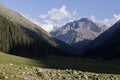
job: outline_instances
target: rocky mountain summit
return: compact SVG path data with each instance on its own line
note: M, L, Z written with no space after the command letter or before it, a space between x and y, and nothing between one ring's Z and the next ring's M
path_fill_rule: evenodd
M100 27L89 19L87 18L82 18L79 20L68 23L62 27L56 30L51 32L52 35L58 39L59 39L69 44L74 47L78 48L78 49L82 48L86 45L88 44L99 35L104 31L102 28L103 27Z

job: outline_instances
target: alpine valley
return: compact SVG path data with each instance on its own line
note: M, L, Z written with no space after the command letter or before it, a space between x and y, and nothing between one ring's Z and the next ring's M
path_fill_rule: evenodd
M49 33L44 30L39 26L35 24L21 15L19 13L7 8L2 5L0 5L0 80L120 80L120 35L120 21L117 22L107 30L104 29L105 26L100 26L95 23L91 20L87 18L82 18L78 20L68 23L62 27ZM64 8L60 10L64 11Z

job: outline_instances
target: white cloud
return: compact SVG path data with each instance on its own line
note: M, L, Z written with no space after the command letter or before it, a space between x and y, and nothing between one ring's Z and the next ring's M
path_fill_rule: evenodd
M67 10L65 5L62 5L64 6L60 6L62 7L58 9L55 8L51 9L45 14L40 15L39 18L43 21L45 22L41 24L43 25L41 26L44 26L44 29L48 31L49 32L62 26L68 22L76 20L79 18L79 13L78 15L77 11L75 11L71 12Z
M49 20L44 20L45 23L49 23L53 24L53 21Z
M29 18L30 21L36 24L46 31L49 32L53 30L54 30L54 25L52 21L47 21L47 20L43 22L45 23L41 23L34 19Z
M53 24L48 22L48 23L43 24L41 25L43 29L47 31L47 32L51 32L49 31L54 30Z
M60 6L62 7L58 9L54 8L50 10L45 14L43 14L39 16L40 20L42 20L42 22L40 22L37 20L29 17L29 15L25 15L21 13L20 14L24 17L28 19L34 23L38 25L48 32L49 32L62 26L69 22L80 19L81 18L78 13L77 11L73 11L71 12L67 10L65 5L62 5L64 6ZM102 20L95 19L97 18L95 16L91 16L90 19L94 22L95 22L101 26L102 25L108 25L106 26L110 27L119 20L120 20L120 14L113 14L113 18L109 19L111 18L106 18Z
M61 20L65 18L70 18L71 16L69 11L67 9L66 11L66 6L64 4L62 7L58 9L54 8L50 10L49 10L47 14L43 14L39 16L39 17L43 19L48 18L52 20Z
M98 20L94 17L96 16L91 16L90 19L94 22L98 23L99 24L105 25L109 27L110 27L114 24L119 20L120 20L120 14L113 14L113 18L109 19L110 18L106 18L102 20Z
M93 22L96 22L96 20L95 16L92 15L90 18Z
M58 28L62 26L63 26L63 22L61 22L59 21L55 23L54 21L50 20L44 20L44 23L41 25L43 28L44 29L48 32L49 32Z
M66 10L66 6L63 5L60 9L52 9L48 12L48 16L49 16L51 20L60 20L65 18L69 18L70 16L70 15L69 11Z
M29 20L35 24L39 26L43 29L47 31L47 32L51 32L49 31L53 30L53 22L49 20L45 20L44 23L41 23L35 19L29 17L29 15L25 15L22 13L18 13L21 15L25 18Z
M47 15L41 14L43 15L38 16L43 19L47 18Z
M119 20L120 20L120 14L116 15L118 14L113 14L113 18L111 19L107 19L107 18L101 21L101 23L102 23L108 26L109 27L110 27L114 24Z
M48 20L45 20L44 23L41 23L34 19L29 18L29 20L41 27L43 29L47 31L48 32L52 31L54 29L54 25L52 21Z
M116 20L120 20L120 14L116 15L118 14L113 14L113 15Z

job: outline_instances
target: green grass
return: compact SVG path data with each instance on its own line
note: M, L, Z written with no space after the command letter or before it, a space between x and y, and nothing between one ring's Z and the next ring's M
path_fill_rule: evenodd
M86 71L89 72L104 73L110 73L119 74L120 72L120 61L119 59L113 60L103 61L105 60L99 60L83 59L66 57L54 56L49 56L38 59L39 60L32 59L21 57L16 56L12 55L9 55L4 53L0 53L0 63L5 64L13 63L14 64L19 65L23 64L21 65L37 66L43 67L45 68L60 69L69 69L80 70L86 72Z
M46 68L57 69L71 69L84 71L91 72L102 73L106 73L110 74L108 73L119 74L120 72L120 61L119 59L111 60L103 61L105 60L97 60L87 59L83 59L68 57L53 56L49 56L41 58L38 60L32 59L21 57L10 55L2 53L0 53L0 63L5 64L12 63L18 65L22 65L20 64L24 65L33 66L38 66Z
M10 76L13 74L18 75L20 75L20 73L25 72L34 73L36 68L41 67L44 72L43 71L44 75L44 76L40 77L36 77L38 78L43 78L45 80L46 77L43 77L47 74L48 74L49 78L53 79L51 80L56 80L57 78L58 73L59 75L60 73L62 77L70 78L68 77L71 75L70 80L74 80L72 79L76 76L78 76L78 72L77 74L72 73L72 74L68 74L66 70L68 69L71 72L73 72L73 70L77 71L81 71L85 74L89 76L92 76L94 74L98 74L101 79L104 80L108 78L112 75L115 77L117 77L118 80L120 79L120 61L119 59L109 60L108 61L100 60L83 59L68 57L53 56L53 55L41 58L37 60L33 59L32 59L21 57L10 55L4 53L0 53L0 65L1 63L0 67L1 69L1 66L4 66L9 68L9 70L4 70L4 69L2 70L0 69L0 72L3 72ZM8 80L25 80L20 77L12 77ZM50 72L55 73L51 75L53 76L51 76L47 73L50 73ZM73 79L76 80L87 80L83 78L84 79ZM36 76L37 75L33 75L35 78ZM61 78L57 80L62 80ZM18 67L18 71L17 73L17 69ZM12 64L14 65L11 65Z
M110 73L119 74L120 72L120 68L119 70L120 66L120 61L116 59L117 60L110 60L106 61L102 60L97 60L85 59L81 59L77 58L76 60L76 58L64 57L52 56L51 56L41 59L41 61L44 65L45 63L47 67L53 68L68 69L72 69L84 71L90 72L103 73Z
M39 61L32 59L21 57L16 56L3 53L0 52L0 63L3 64L10 64L10 63L18 65L22 65L35 66L40 66L40 61Z

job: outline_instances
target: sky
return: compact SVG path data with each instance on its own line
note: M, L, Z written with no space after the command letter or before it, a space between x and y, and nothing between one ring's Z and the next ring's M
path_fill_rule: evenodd
M103 23L104 24L108 26L110 26L118 20L120 19L120 10L119 6L120 4L120 0L0 0L0 4L1 4L17 12L18 12L25 17L35 23L39 25L44 29L49 32L54 29L62 26L69 22L80 19L80 18L85 17L89 18L95 22Z

